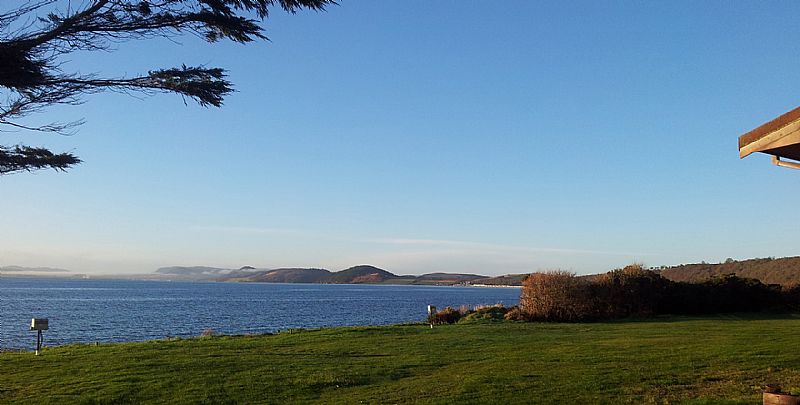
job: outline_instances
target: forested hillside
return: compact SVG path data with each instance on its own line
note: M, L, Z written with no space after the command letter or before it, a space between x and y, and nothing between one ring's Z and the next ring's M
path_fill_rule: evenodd
M662 276L673 281L701 282L715 275L734 274L739 277L756 279L766 284L780 284L785 286L795 284L800 284L800 257L788 257L784 258L761 258L738 261L731 260L718 264L688 264L670 267L658 270Z

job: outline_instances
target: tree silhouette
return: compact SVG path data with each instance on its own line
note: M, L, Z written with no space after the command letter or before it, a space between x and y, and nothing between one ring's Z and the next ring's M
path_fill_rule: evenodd
M61 104L74 105L82 102L82 96L107 90L139 93L172 92L193 100L202 106L220 107L232 88L224 70L216 67L185 66L153 70L135 77L103 77L98 74L84 74L62 70L64 56L77 51L111 50L112 44L157 37L172 37L187 33L201 37L210 43L226 40L242 43L267 39L260 24L268 17L270 8L279 7L292 14L302 9L324 10L327 5L336 4L334 0L90 0L82 3L79 9L73 9L70 2L55 0L26 1L9 11L0 11L0 131L16 130L61 133L71 133L82 121L60 122L32 125L22 122L21 118L50 106ZM49 168L62 171L82 161L70 153L53 153L47 148L22 145L10 146L0 145L0 174Z

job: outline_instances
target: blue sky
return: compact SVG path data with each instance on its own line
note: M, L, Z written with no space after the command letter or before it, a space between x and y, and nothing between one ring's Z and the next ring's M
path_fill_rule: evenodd
M22 142L75 152L86 162L65 174L46 171L0 177L0 210L5 213L0 235L0 265L52 266L90 273L142 273L166 265L254 266L258 267L313 266L336 270L366 262L403 275L438 271L501 274L557 269L595 274L636 261L652 266L798 254L796 238L800 172L772 166L767 155L738 159L737 136L798 106L799 4L791 2L562 2L416 1L345 1L324 13L274 14L265 24L271 43L209 45L191 37L118 44L117 52L74 55L66 65L83 72L131 75L162 67L202 64L226 68L237 89L221 109L205 109L174 95L132 96L111 93L87 97L84 105L54 108L29 118L28 123L83 118L87 121L74 136L1 133L3 144Z

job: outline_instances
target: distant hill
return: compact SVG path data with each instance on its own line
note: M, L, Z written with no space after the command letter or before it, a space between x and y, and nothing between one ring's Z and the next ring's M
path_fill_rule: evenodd
M501 276L486 278L473 281L472 284L490 285L501 286L521 286L523 279L529 274L510 274Z
M339 284L363 284L367 283L372 284L383 283L389 280L400 278L399 276L385 270L369 265L358 265L338 272L332 273L320 281L324 283Z
M446 285L467 284L476 283L480 284L480 280L487 279L487 276L472 274L448 273L434 273L424 274L415 278L411 284L428 285Z
M738 261L728 261L718 264L688 264L664 268L657 270L662 276L673 281L696 282L702 281L716 275L733 274L737 276L757 279L766 284L779 284L783 285L800 284L800 257L788 257L786 258L761 258Z
M283 268L271 270L260 271L241 277L230 277L221 281L242 281L259 282L282 283L317 283L331 274L328 270L311 268Z
M431 273L427 274L424 274L416 278L422 280L452 280L467 281L488 278L486 276L471 274L447 273Z
M221 281L260 282L285 283L316 283L339 284L377 284L386 283L396 280L407 280L409 276L398 276L385 270L369 265L360 265L336 272L331 272L325 269L311 268L287 268L257 271L244 274L235 274L217 279Z
M244 274L233 274L229 276L219 278L220 281L261 282L286 283L318 283L341 284L356 284L365 283L378 284L396 280L405 279L409 276L398 276L385 270L369 265L359 265L335 273L325 269L309 268L286 268L251 272Z
M432 273L419 276L407 275L397 275L386 270L370 265L357 265L341 271L333 272L325 269L311 268L286 268L267 270L256 270L243 273L234 273L213 278L217 281L254 282L289 283L361 284L384 284L425 285L490 284L502 285L506 281L520 285L521 276L506 276L494 278L475 274L445 273Z
M29 267L15 266L0 266L0 272L9 272L32 273L65 273L70 271L60 268L40 267Z

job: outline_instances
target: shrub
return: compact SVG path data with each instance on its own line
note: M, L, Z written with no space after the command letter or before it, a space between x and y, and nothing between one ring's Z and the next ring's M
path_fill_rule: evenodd
M640 264L633 264L620 269L614 270L594 278L591 283L591 289L597 316L603 318L613 318L633 316L650 316L660 312L663 307L668 288L670 282L654 272L646 269Z
M471 309L469 306L463 305L456 309L449 306L432 314L428 318L428 322L434 324L450 324L458 322L495 321L501 321L505 319L509 309L500 304L494 305L478 305ZM513 307L518 311L518 307Z
M718 276L714 276L701 283L674 282L669 285L664 307L660 313L679 314L708 314L732 312L756 312L768 310L782 310L791 309L785 300L786 294L782 294L780 285L766 285L755 279L744 278L729 274Z
M505 313L504 318L505 320L510 321L522 321L526 320L523 313L520 308L519 306L513 306Z
M584 279L576 277L574 273L558 271L541 273L533 273L524 280L520 300L520 306L525 318L532 320L545 321L572 322L592 319L594 314L588 282Z
M770 287L755 279L738 277L732 274L716 276L703 283L706 291L703 296L706 300L704 307L713 313L732 312L761 311L771 309L780 304L780 287Z
M461 320L462 314L460 311L448 306L445 308L434 313L429 316L429 323L434 324L452 324L458 322L460 318Z
M487 306L478 306L473 310L468 310L459 322L466 322L490 320L493 321L502 321L505 315L509 310L503 306L498 304L499 305Z
M787 287L783 290L782 299L784 307L791 311L800 311L800 284L794 284Z

